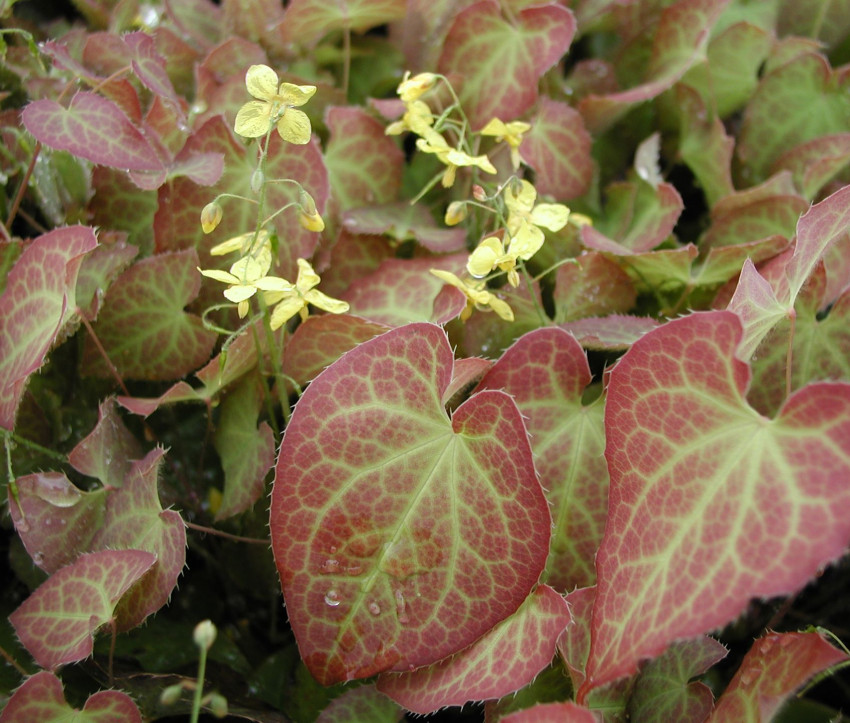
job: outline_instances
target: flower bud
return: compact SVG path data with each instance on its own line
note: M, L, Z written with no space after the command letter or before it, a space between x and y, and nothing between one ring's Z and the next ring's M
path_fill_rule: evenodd
M434 86L438 80L438 76L433 73L426 72L418 74L411 78L408 70L402 81L397 88L397 92L402 101L406 103L414 101Z
M484 202L486 199L486 193L484 188L477 184L473 184L472 189L473 197L480 202Z
M251 189L255 194L259 194L265 179L264 174L260 168L257 168L252 174L250 181L250 185Z
M165 706L169 706L175 704L181 697L183 690L183 686L180 684L175 684L165 688L160 695L160 703Z
M217 718L225 718L228 714L228 706L226 698L217 692L210 695L209 702L209 707L213 715Z
M307 214L302 211L299 215L299 223L301 226L309 231L320 232L326 227L321 216L317 213L310 215Z
M449 226L454 226L461 222L467 215L467 206L465 202L459 201L455 201L449 204L444 217L444 222Z
M218 226L223 216L223 210L216 200L205 206L202 210L201 215L201 224L204 233L209 234Z
M196 645L200 648L208 651L212 646L217 635L217 630L214 624L209 620L204 620L197 625L193 632L193 639Z

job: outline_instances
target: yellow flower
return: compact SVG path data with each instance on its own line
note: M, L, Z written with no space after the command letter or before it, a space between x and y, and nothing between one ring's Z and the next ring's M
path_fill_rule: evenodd
M497 118L493 118L486 124L484 128L480 131L481 135L494 136L496 137L497 142L505 141L510 147L511 151L511 158L514 170L518 169L521 161L518 150L522 140L522 135L531 129L531 125L525 122L519 121L514 121L506 123Z
M432 73L421 73L411 78L410 71L406 71L402 81L397 88L397 93L404 102L411 102L416 100L422 95L433 87L438 79L438 76Z
M446 283L462 291L467 298L467 304L460 317L464 322L471 314L474 307L480 310L491 309L502 319L508 321L514 321L513 312L508 304L487 290L482 281L470 284L458 278L455 274L444 270L430 269L431 273Z
M299 199L299 222L302 227L310 231L317 232L321 232L325 227L324 221L318 211L313 197L306 191L301 189Z
M435 154L439 160L447 166L442 179L442 185L447 188L454 184L457 168L463 166L475 166L488 173L496 174L496 170L486 155L472 156L451 147L439 133L429 128L429 132L415 142L417 146L423 152Z
M407 109L401 119L390 124L385 130L385 135L398 135L406 131L412 131L418 135L422 136L429 132L433 123L434 118L430 108L424 101L415 100L406 104Z
M320 278L306 260L299 258L297 262L299 269L298 275L295 285L287 283L268 290L263 297L268 305L276 305L271 314L270 325L272 330L278 329L297 313L301 315L303 321L308 317L307 305L311 304L328 312L337 314L348 312L349 304L343 301L334 299L313 288L320 282Z
M241 258L232 265L229 272L214 269L210 270L201 270L202 275L230 285L223 293L226 298L237 305L237 311L240 318L244 318L247 314L249 309L249 299L260 290L264 291L278 287L284 280L266 275L271 265L272 256L270 244L263 244Z
M481 278L487 275L496 267L508 273L508 281L513 287L517 287L519 282L518 274L515 268L518 260L528 260L538 251L543 242L543 233L538 236L530 235L518 235L510 239L507 251L500 239L494 236L485 238L471 254L467 263L467 271L474 277Z
M468 211L466 203L461 201L454 201L448 205L444 218L445 225L452 226L456 225L465 219Z
M515 248L518 256L527 260L543 245L544 235L540 227L544 227L552 231L558 231L566 225L570 212L568 208L562 204L535 204L537 191L530 182L523 180L519 183L518 193L510 183L504 190L505 203L508 209L507 230L511 237L511 247Z
M296 106L304 105L316 92L316 86L299 86L288 83L279 83L278 75L270 67L263 65L252 65L248 70L246 76L246 85L249 92L256 100L244 104L237 114L234 132L245 137L252 138L264 136L275 123L281 138L288 142L302 145L310 142L311 126L309 119L303 111L297 110Z

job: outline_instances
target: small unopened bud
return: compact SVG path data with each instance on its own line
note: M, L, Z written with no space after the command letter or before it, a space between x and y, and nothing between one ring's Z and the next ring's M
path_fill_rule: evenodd
M570 223L577 227L588 226L593 226L593 220L589 217L583 214L579 213L571 213L569 217L569 223Z
M201 215L201 223L203 232L207 234L211 233L219 224L223 217L223 211L218 202L214 201L205 206L202 210Z
M445 225L452 226L456 225L466 218L467 214L467 204L461 201L456 201L449 204L444 217Z
M397 92L402 101L406 103L415 101L434 86L438 79L438 76L431 72L420 73L411 78L408 70L402 81L397 88Z
M473 196L477 201L482 202L486 200L486 193L484 189L480 185L474 184L472 188Z
M175 704L181 697L183 690L183 686L180 684L175 684L165 688L160 695L160 703L165 706L169 706Z
M193 640L198 647L208 651L212 647L217 635L217 630L214 624L209 620L204 620L197 625L193 632Z
M302 189L299 194L299 204L304 213L308 215L313 215L317 214L317 209L314 198L306 191Z
M218 693L211 693L209 700L209 707L213 715L217 718L225 718L228 714L228 706L226 698Z
M255 194L259 193L263 185L265 179L264 174L261 169L257 168L252 174L250 181L250 185L251 189Z
M320 232L325 228L324 222L316 207L315 201L309 193L302 189L299 195L300 214L298 219L301 226L309 231Z

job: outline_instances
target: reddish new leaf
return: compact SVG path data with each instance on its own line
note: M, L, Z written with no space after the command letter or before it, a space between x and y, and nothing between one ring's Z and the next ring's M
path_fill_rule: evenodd
M94 93L80 90L73 98L67 109L55 101L45 99L32 102L23 110L22 119L24 125L39 141L52 148L69 151L74 155L97 164L128 170L141 171L154 171L163 169L162 163L152 146L115 103Z
M850 470L850 384L814 383L790 396L774 420L757 415L744 398L750 375L748 367L735 357L743 333L737 317L727 312L708 312L671 321L639 339L611 372L606 407L607 459L611 476L608 525L597 558L597 596L593 615L591 652L581 698L592 688L634 672L639 659L657 655L672 641L714 629L739 615L752 597L784 595L801 587L817 570L843 553L850 539L850 521L840 512L850 500L845 480ZM711 606L695 603L710 596Z
M521 148L522 158L535 170L535 186L540 194L551 196L560 202L584 195L589 190L594 174L594 162L590 154L591 139L578 112L566 104L542 96L538 113L531 121L532 128L524 137Z
M584 348L595 350L625 350L644 334L658 326L658 322L650 318L614 314L607 317L598 318L590 317L560 324L559 326L573 335Z
M133 71L145 87L158 97L167 102L175 113L179 124L185 124L186 119L184 109L167 73L164 59L156 50L154 38L142 32L133 32L122 36L123 41L130 52L130 61Z
M409 673L384 673L378 678L377 688L413 713L427 714L446 706L459 706L473 700L496 699L516 691L530 682L551 662L558 637L571 621L569 610L563 597L546 585L539 585L515 613L469 647L450 658Z
M100 239L100 245L84 258L78 277L76 291L76 301L81 314L89 321L93 321L98 315L106 291L116 277L138 254L139 249L120 239L110 243L105 243L106 232L102 232ZM120 233L122 240L127 234Z
M354 234L381 234L386 235L398 241L415 240L422 246L434 253L450 253L460 251L465 247L466 237L466 230L462 228L449 228L437 226L430 212L420 204L412 205L407 201L376 206L372 205L347 211L343 218L343 224L346 230Z
M84 659L92 653L94 632L112 620L117 604L127 591L140 580L156 561L156 555L142 550L127 549L123 550L105 550L82 555L74 562L56 572L11 614L9 618L20 640L41 667L52 670L62 665Z
M392 138L385 135L383 125L360 107L330 107L324 117L331 135L324 155L332 190L341 211L356 207L386 203L397 198L401 183L404 155Z
M93 431L76 445L69 455L68 460L73 467L81 473L100 480L104 486L120 487L126 475L130 470L132 461L143 457L141 446L126 427L118 414L114 399L110 397L100 405L98 422Z
M494 0L482 0L457 14L445 40L438 67L442 74L459 76L463 79L459 90L460 100L473 128L480 129L495 116L506 122L519 119L533 106L538 96L537 86L541 76L567 52L576 29L575 18L568 9L553 3L539 5L519 11L510 22L503 18L499 3Z
M27 723L53 721L72 721L76 723L142 723L141 713L131 698L126 694L117 690L102 691L95 693L89 697L81 710L73 709L65 700L61 680L51 672L42 671L30 677L11 696L0 714L0 723Z
M79 225L55 230L39 237L28 246L18 259L6 279L6 287L0 299L0 426L12 429L19 403L29 376L41 366L50 347L56 342L75 310L75 287L83 256L96 247L97 243L93 229Z
M479 389L502 389L512 395L524 417L531 437L536 467L551 505L554 525L552 543L544 579L561 592L595 583L594 556L601 540L607 514L608 474L604 458L603 405L599 403L586 407L582 406L582 394L592 378L584 352L576 340L564 330L552 327L535 330L522 336L493 366L479 385Z
M634 306L637 294L627 274L614 262L599 253L590 252L580 255L573 262L560 265L557 269L553 299L555 306L555 323L561 323L593 316L601 316L618 312L627 312Z
M527 709L512 713L501 719L501 723L600 723L603 719L602 713L580 706L572 701L539 704Z
M305 391L294 412L281 447L271 505L271 538L290 619L304 662L319 681L326 684L390 670L399 671L430 664L463 649L517 609L539 577L548 551L551 517L534 468L525 428L516 405L504 391L486 391L472 396L448 417L441 400L452 379L453 355L444 331L434 325L419 323L397 328L356 347L318 376Z
M20 477L16 481L18 491L16 500L9 488L9 511L16 530L34 563L49 574L71 563L82 553L89 551L92 539L103 524L106 492L102 489L89 492L84 492L71 483L64 474L56 472L43 472Z
M840 133L818 137L811 141L799 145L786 151L776 159L771 170L776 173L786 169L792 172L795 184L805 198L810 200L814 198L824 185L850 164L850 133Z
M199 258L193 249L180 252L161 254L141 260L124 272L109 289L99 318L94 327L99 339L109 358L123 376L138 379L165 380L178 378L191 372L207 360L217 337L215 333L204 328L200 317L185 312L183 308L197 296L202 279L197 270ZM89 339L85 349L84 363L88 374L107 374L108 370L96 346Z
M787 698L817 673L848 659L847 655L833 646L821 634L813 633L771 633L756 641L745 657L739 669L718 703L708 723L733 723L744 720L771 721Z
M315 723L350 723L354 722L373 723L397 723L405 717L405 711L384 695L378 692L373 685L365 685L355 688L349 688L334 700L322 711Z
M120 489L112 491L107 499L104 524L92 542L92 549L133 549L150 551L156 560L156 564L140 585L135 586L129 595L122 600L116 611L118 630L125 630L137 626L149 615L157 611L167 602L185 563L186 534L183 520L175 510L162 510L159 498L157 484L159 465L166 451L158 448L153 450L141 460L134 462Z

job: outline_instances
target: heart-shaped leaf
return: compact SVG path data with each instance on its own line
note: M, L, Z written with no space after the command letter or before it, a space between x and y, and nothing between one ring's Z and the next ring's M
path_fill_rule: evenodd
M5 723L27 723L35 721L71 721L78 723L142 723L141 713L133 701L126 693L113 690L97 692L90 696L81 710L75 710L65 700L61 680L51 672L42 671L30 677L18 688L5 705L0 718Z
M611 372L606 405L606 456L611 474L608 525L596 561L598 578L587 679L578 699L590 689L635 671L639 658L656 656L674 639L691 637L723 625L740 614L751 598L787 594L803 586L821 567L843 554L850 539L850 520L841 512L850 501L850 491L845 483L850 470L850 384L815 383L793 393L773 420L758 415L744 399L751 372L735 355L743 333L738 317L728 312L697 313L667 323L639 339ZM694 603L705 597L711 597L711 606Z
M324 0L293 0L288 6L280 27L285 42L311 45L323 36L335 30L347 29L360 32L372 27L403 18L406 11L404 0L338 0L330 4Z
M82 555L74 562L56 572L16 609L9 618L20 640L41 667L52 670L62 665L86 658L92 651L94 633L102 626L110 622L120 599L156 563L156 555L142 550L129 549L125 550L104 550Z
M52 148L69 151L74 155L97 164L133 171L153 171L162 170L163 166L155 150L115 103L94 93L82 91L75 95L67 109L55 101L46 99L34 101L23 110L22 119L24 125L39 141Z
M517 407L507 393L487 390L474 395L448 416L442 401L452 379L453 355L446 334L437 326L416 322L362 343L339 359L310 384L295 409L281 447L271 505L271 536L290 621L304 661L318 681L327 684L388 670L400 671L431 664L467 646L517 609L541 574L548 550L551 516L533 465L527 433Z
M506 122L518 119L526 113L537 100L539 79L567 52L576 29L575 18L568 9L553 3L527 8L515 14L512 22L503 19L500 4L494 0L482 0L459 12L447 35L438 67L441 73L461 76L463 80L459 93L460 100L473 127L480 129L495 116Z

